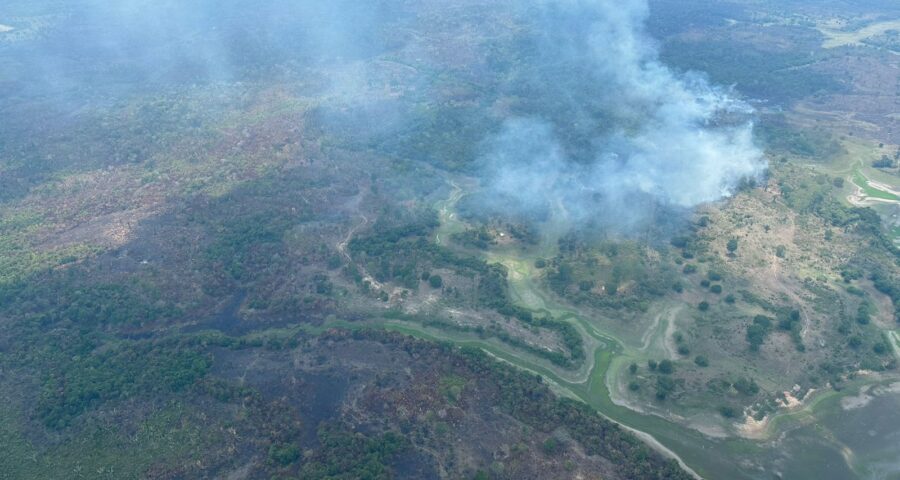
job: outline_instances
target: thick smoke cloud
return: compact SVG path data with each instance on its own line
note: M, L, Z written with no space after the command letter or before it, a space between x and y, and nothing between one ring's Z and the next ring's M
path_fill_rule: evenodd
M761 177L766 167L761 151L755 146L752 135L751 108L724 89L711 85L699 74L678 75L659 61L657 49L642 27L649 13L646 0L543 0L530 14L543 35L535 62L560 67L558 80L566 86L546 89L544 102L566 106L567 117L545 118L539 113L506 121L501 133L487 141L483 160L488 176L487 186L506 206L515 205L523 213L548 210L572 223L597 222L626 232L650 220L654 210L681 211L732 195L744 179ZM562 137L569 121L592 139L585 155L572 154ZM593 86L564 81L565 74L585 77ZM584 111L591 102L604 113L599 115Z
M573 224L602 223L627 231L653 219L653 212L684 210L731 195L743 179L761 176L766 164L752 137L751 109L725 89L712 86L698 74L678 75L659 61L657 48L643 26L649 12L646 0L536 0L499 2L476 0L406 2L398 0L72 0L68 2L9 0L0 23L11 23L17 30L0 38L0 113L8 120L0 132L34 119L8 107L17 101L39 99L74 113L108 100L178 85L276 81L280 78L313 78L320 69L323 87L304 87L304 95L329 99L319 118L336 129L354 132L365 145L365 135L378 136L384 145L400 130L412 130L423 123L416 113L438 111L446 101L438 94L441 69L453 70L446 78L464 77L467 84L477 85L478 105L470 115L484 125L495 125L499 133L472 140L462 129L435 133L470 145L481 139L481 172L495 211L553 218ZM439 28L446 39L464 35L459 57L444 52L431 62ZM374 60L385 56L396 61L390 71ZM490 10L497 20L481 18L470 12ZM507 101L511 108L500 113L489 106ZM440 27L424 20L452 16ZM403 95L383 94L388 84ZM424 65L420 71L403 63Z

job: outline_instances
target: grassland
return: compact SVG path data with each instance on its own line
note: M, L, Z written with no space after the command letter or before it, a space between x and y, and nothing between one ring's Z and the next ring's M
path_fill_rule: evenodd
M900 197L895 194L890 186L871 181L858 167L853 172L852 177L853 183L860 187L865 196L862 201L865 201L865 197L882 200L889 202L900 202Z
M860 46L865 45L865 40L892 31L900 31L900 20L890 20L877 22L871 24L853 31L847 31L830 27L825 24L820 25L818 29L826 38L823 43L823 47L828 49L849 46Z

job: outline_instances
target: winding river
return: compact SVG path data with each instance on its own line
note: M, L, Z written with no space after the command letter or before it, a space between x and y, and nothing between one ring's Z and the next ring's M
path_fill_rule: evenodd
M630 347L574 309L557 303L541 287L538 273L533 265L534 258L551 256L556 243L547 239L534 253L511 248L498 248L484 254L486 261L505 265L509 271L509 287L512 298L521 306L570 322L582 336L590 360L575 370L561 369L500 342L467 334L428 328L412 322L386 320L381 324L384 328L423 338L480 348L497 359L542 376L557 394L581 400L594 408L601 414L636 434L660 452L675 459L698 478L735 480L780 478L802 480L892 479L900 478L900 393L900 383L873 385L861 380L842 391L820 394L799 410L783 413L770 420L759 441L731 436L716 438L659 416L638 412L615 400L609 385L615 385L616 377L633 358L640 358L641 346ZM442 221L434 240L441 245L454 233L466 228L455 212L455 203L466 194L461 184L453 182L450 197L436 205ZM657 328L665 328L669 320L656 323Z

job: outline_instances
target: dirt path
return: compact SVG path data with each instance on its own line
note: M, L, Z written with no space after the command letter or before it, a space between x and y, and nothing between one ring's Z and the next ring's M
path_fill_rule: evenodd
M642 344L640 348L641 351L646 351L649 347L653 337L658 331L663 312L659 312L654 318L653 322L647 329L641 338Z
M442 226L457 222L456 214L453 210L458 201L462 198L464 192L460 185L458 185L454 180L449 180L452 190L450 195L446 201L442 202L439 211L439 218ZM435 235L435 243L440 246L443 246L443 241L441 237L441 233L446 227L438 229Z
M637 349L642 352L647 352L653 345L658 345L664 353L666 358L673 360L678 358L677 351L677 347L674 337L675 332L677 328L676 321L677 317L683 308L683 305L674 305L661 311L654 316L653 322L644 333L641 338L641 346Z
M348 246L356 234L362 229L367 226L370 222L365 214L359 212L360 221L349 230L345 238L336 244L336 248L341 256L350 263L354 263L348 250ZM384 290L384 286L372 277L364 267L356 265L365 281L369 282L372 288L378 290ZM361 191L353 201L355 209L358 209L365 192Z
M349 230L345 238L335 246L342 256L347 260L351 260L351 257L347 249L349 243L357 232L368 224L369 222L368 218L364 215L360 214L361 221Z
M887 333L892 347L892 348L897 359L900 360L900 334L896 331L892 331Z
M674 339L675 331L677 329L676 318L682 307L679 306L672 309L668 312L668 316L666 320L667 323L665 333L663 339L663 347L669 360L678 360L676 343Z

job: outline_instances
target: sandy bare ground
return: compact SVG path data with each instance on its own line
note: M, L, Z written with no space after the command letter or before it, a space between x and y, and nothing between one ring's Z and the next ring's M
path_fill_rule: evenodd
M864 41L872 37L884 34L892 30L900 28L900 20L892 20L881 22L873 23L855 31L843 31L839 29L831 28L834 25L819 25L818 30L826 37L823 43L823 48L834 48L847 45L862 46Z

